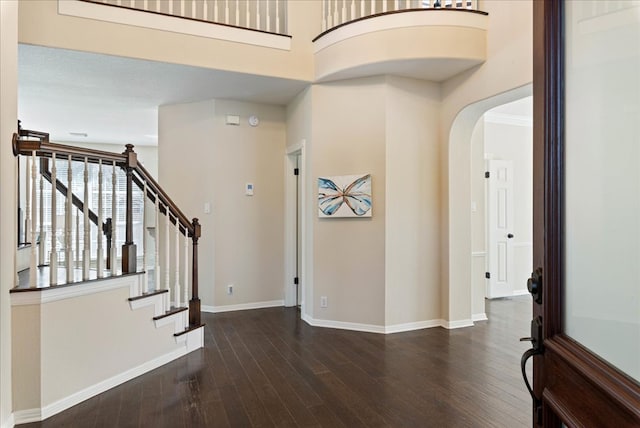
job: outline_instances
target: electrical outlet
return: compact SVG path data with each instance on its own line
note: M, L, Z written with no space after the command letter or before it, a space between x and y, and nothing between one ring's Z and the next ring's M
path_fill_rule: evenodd
M320 299L320 307L323 308L327 308L328 306L328 300L327 296L321 296Z
M233 293L233 285L231 284L230 283L227 287L227 295L232 295Z

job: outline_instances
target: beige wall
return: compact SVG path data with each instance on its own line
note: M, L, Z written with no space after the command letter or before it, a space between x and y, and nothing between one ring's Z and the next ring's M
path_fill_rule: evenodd
M378 325L385 325L385 223L386 215L385 190L386 180L385 159L386 119L385 115L386 77L377 77L326 84L315 85L313 91L313 144L309 151L312 164L310 179L314 183L312 197L317 196L317 177L322 176L361 174L371 173L372 177L372 218L318 218L317 200L313 207L313 317L318 319ZM328 297L328 308L320 308L320 296Z
M189 217L198 217L202 226L202 236L199 242L199 270L200 296L204 308L283 300L284 231L283 216L284 199L283 192L283 162L285 150L285 110L281 107L222 100L211 100L197 103L161 106L159 114L159 143L158 147L160 183L174 200ZM225 125L226 115L240 115L241 126ZM247 119L251 114L260 117L260 124L256 127L248 126ZM254 196L245 196L245 183L254 183L255 189ZM204 214L204 203L211 203L211 214ZM230 283L234 286L233 295L227 295L226 289Z
M311 40L320 33L321 15L321 2L310 0L288 2L288 17L289 33L294 36L291 41L291 51L280 50L239 43L201 37L83 18L57 14L58 1L21 1L19 11L19 41L24 43L159 61L255 74L304 80L311 80L313 76L312 49Z
M12 356L11 310L9 298L9 289L13 287L15 279L16 227L16 207L11 201L16 201L15 161L10 144L11 138L17 127L17 41L18 7L17 2L1 1L0 6L0 140L0 197L3 209L0 214L0 376L0 427L10 422L12 411L12 378L11 374Z
M443 99L440 127L442 138L441 164L442 168L442 217L441 262L442 299L441 304L443 317L448 320L464 322L471 319L471 220L469 204L471 194L470 185L470 147L471 135L476 122L485 111L493 107L531 94L532 68L532 2L524 0L483 0L478 8L489 13L490 23L487 33L487 61L479 67L460 74L443 83L442 89Z
M472 269L471 273L472 315L479 316L485 313L486 279L485 280L486 264L485 237L485 181L484 174L485 170L484 149L484 120L479 120L473 130L471 144L471 225Z
M286 108L287 132L287 152L305 145L300 151L300 161L305 163L298 166L301 170L302 186L306 200L302 202L305 206L301 214L301 239L301 254L299 278L302 289L302 309L304 314L313 317L314 298L313 287L313 238L312 229L317 210L315 195L316 184L311 174L306 173L311 170L311 158L308 154L313 144L312 139L312 100L314 88L310 86L298 95ZM295 256L294 249L287 247L288 266L293 266ZM294 228L293 224L285 224L285 227ZM290 207L291 201L287 201ZM293 211L290 215L292 220Z
M388 76L386 88L386 168L385 211L386 221L385 236L386 273L385 305L386 313L385 326L440 319L439 238L439 199L439 140L438 123L440 107L440 85L424 81Z

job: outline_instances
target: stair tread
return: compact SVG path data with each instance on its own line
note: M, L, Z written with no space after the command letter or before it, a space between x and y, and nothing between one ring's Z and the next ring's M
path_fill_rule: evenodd
M166 293L168 292L167 288L162 290L157 290L148 292L141 295L128 298L128 301L134 301L154 296L159 294Z
M200 324L188 326L185 330L177 333L174 333L174 336L177 337L185 334L198 329L205 326L204 322Z
M163 314L156 316L153 317L153 320L157 320L179 313L188 310L188 307L172 307L171 309L167 311Z

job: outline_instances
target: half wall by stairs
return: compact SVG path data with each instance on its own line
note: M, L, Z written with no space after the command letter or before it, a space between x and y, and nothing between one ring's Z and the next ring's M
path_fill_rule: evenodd
M165 290L139 296L140 282L146 277L142 274L131 274L65 286L11 292L13 337L13 388L15 423L23 423L43 420L89 398L202 347L204 340L203 326L186 329L188 312L183 310L164 311L170 294Z

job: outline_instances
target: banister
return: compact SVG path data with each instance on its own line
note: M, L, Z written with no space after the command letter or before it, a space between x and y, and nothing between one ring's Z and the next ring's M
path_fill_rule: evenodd
M124 170L126 177L126 226L124 243L122 247L122 274L136 272L137 253L133 230L133 187L134 182L145 193L143 197L157 203L157 209L166 215L168 232L169 223L176 225L176 242L178 242L178 233L182 233L192 241L192 265L191 298L188 302L189 308L189 326L186 331L201 326L200 311L200 300L198 294L198 241L201 235L201 227L197 218L190 220L180 209L145 168L139 162L131 144L127 144L123 154L53 143L49 142L49 135L43 132L23 130L19 127L19 133L14 133L12 143L14 156L22 155L30 157L36 156L40 157L40 174L52 184L52 206L55 207L55 196L58 191L67 197L67 207L65 211L69 214L72 205L84 211L85 218L100 227L107 239L107 267L114 274L114 264L116 259L110 256L115 244L114 218L107 218L105 223L99 225L99 217L92 211L87 209L87 200L83 201L67 186L56 178L55 162L49 172L49 158L62 158L68 161L68 183L71 183L72 161L84 162L85 186L85 199L88 199L87 183L88 175L86 163L109 163L113 164L113 193L115 191L116 166ZM52 236L52 244L50 272L57 272L57 260ZM188 244L185 238L185 267L188 263ZM179 296L179 273L176 273L176 296ZM85 240L87 235L89 222L85 222ZM55 216L52 215L52 229L55 229ZM71 257L67 255L67 273ZM169 265L168 260L164 269L168 273ZM188 277L185 270L185 288ZM112 204L117 199L112 194ZM90 252L85 244L85 254ZM90 256L85 255L85 261L90 260ZM53 278L50 284L57 285ZM114 205L112 215L116 214ZM176 255L176 267L179 260ZM185 303L188 298L185 291ZM65 230L69 228L67 223Z
M44 157L51 157L52 153L58 155L71 156L73 161L84 161L85 157L91 163L98 163L99 160L115 162L120 165L126 162L127 156L123 154L72 146L49 142L47 133L47 140L28 140L20 139L18 134L14 133L12 142L14 155L31 155L34 150L37 156ZM35 131L27 131L32 133Z
M154 194L160 195L160 202L166 206L168 206L173 215L180 221L181 226L187 230L192 237L194 233L194 227L186 216L160 186L157 182L139 162L133 170L139 175L143 181L146 181L148 190L147 196L155 203L155 198ZM134 176L134 181L139 188L142 189L142 182ZM153 194L148 191L153 190ZM176 224L173 220L172 224Z

